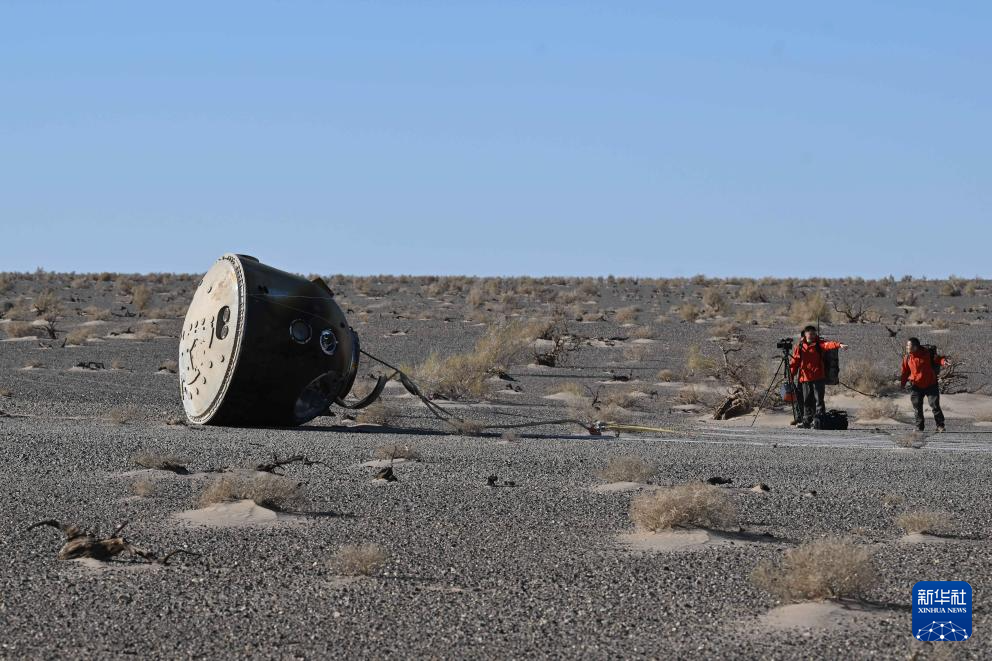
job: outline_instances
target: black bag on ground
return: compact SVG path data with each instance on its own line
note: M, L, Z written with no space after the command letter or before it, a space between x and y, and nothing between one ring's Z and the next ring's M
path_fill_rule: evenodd
M814 417L813 426L815 429L828 430L848 430L848 417L846 411L836 410L832 409Z

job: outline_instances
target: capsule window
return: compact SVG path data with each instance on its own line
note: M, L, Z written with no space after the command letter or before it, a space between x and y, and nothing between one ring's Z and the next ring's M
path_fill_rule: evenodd
M230 319L230 308L227 306L223 306L218 312L215 322L215 333L217 338L223 340L227 335L229 331L228 327L228 323Z
M289 330L290 336L292 340L300 344L304 344L308 342L312 335L312 330L310 325L305 321L301 319L296 319L291 324Z
M320 333L320 347L323 352L328 355L334 355L338 345L338 341L333 331L329 329L326 329Z

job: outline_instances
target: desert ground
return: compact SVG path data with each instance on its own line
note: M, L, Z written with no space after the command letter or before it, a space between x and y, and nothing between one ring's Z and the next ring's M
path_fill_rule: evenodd
M437 403L464 421L455 428L435 418L397 382L389 382L381 402L359 413L338 408L300 428L232 428L186 424L175 374L181 322L198 275L59 274L43 272L0 275L0 468L6 497L0 501L0 656L7 658L95 657L422 658L989 658L992 584L992 396L989 320L992 282L979 280L757 280L585 278L325 277L367 351L407 370ZM849 411L852 429L843 432L796 429L772 386L780 354L775 342L818 320L824 337L845 342L840 385L828 389L828 406ZM975 595L974 636L964 643L919 643L910 634L910 589L919 580L969 580ZM897 385L901 347L913 335L953 358L943 383L948 432L913 434L908 396ZM46 519L80 526L100 539L118 535L142 554L60 560L66 536L53 526L29 527ZM712 416L731 388L759 411L723 421ZM352 397L367 392L382 367L366 359ZM594 435L577 422L638 425ZM562 419L578 421L506 431L494 426ZM375 479L389 467L396 480Z

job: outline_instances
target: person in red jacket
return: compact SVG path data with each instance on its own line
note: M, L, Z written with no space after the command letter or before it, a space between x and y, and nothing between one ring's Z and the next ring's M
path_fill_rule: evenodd
M822 355L824 351L847 348L846 344L823 340L818 336L817 329L810 325L803 329L803 336L795 347L790 362L790 370L793 377L798 376L803 414L802 427L811 428L815 416L825 414L825 386L826 374Z
M940 404L940 393L937 375L934 368L934 362L941 366L948 364L945 356L931 356L930 351L922 346L918 338L912 337L906 342L906 354L902 360L901 385L904 389L910 383L911 401L914 410L916 427L920 431L924 430L923 398L927 398L935 420L937 432L943 432L945 428L945 421Z

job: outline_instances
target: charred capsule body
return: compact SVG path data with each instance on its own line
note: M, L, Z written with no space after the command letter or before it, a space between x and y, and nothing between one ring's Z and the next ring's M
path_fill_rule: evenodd
M233 425L300 425L325 412L331 403L347 394L353 384L359 361L359 342L328 287L320 280L313 281L261 264L256 258L226 253L207 272L195 293L185 319L181 335L179 369L181 397L187 417L193 423Z

